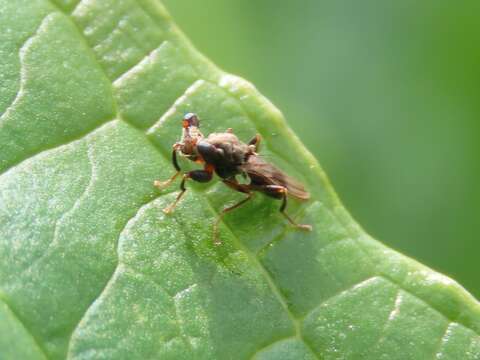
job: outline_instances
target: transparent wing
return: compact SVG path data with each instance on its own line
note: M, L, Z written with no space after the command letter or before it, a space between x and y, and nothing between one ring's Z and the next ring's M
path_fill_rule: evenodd
M290 195L298 199L303 200L309 199L310 195L305 189L303 185L298 181L290 177L276 167L259 156L254 155L249 157L247 162L243 165L243 169L250 177L253 183L269 185L280 185L286 187Z

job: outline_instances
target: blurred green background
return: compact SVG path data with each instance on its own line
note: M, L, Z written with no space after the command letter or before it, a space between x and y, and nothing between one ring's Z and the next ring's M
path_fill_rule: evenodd
M166 6L196 47L226 71L241 75L252 82L283 111L290 125L322 164L344 204L364 228L377 239L439 271L455 278L479 299L480 295L480 187L480 26L480 1L412 0L381 1L375 0L304 0L300 1L256 0L164 0Z

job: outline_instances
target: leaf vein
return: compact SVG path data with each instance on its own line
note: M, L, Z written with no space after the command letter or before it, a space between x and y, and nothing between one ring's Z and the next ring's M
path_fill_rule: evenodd
M389 314L384 324L379 337L375 343L372 347L373 349L379 346L383 343L386 338L386 333L389 328L390 327L392 322L398 315L401 304L403 300L403 297L400 290L398 290L392 307L392 311Z
M283 342L287 340L294 339L298 339L295 337L288 336L290 337L285 337L275 341L263 347L258 350L251 356L250 360L255 360L256 356L260 353L264 351L268 350L278 344Z
M47 0L51 5L55 7L58 11L68 18L77 30L77 31L85 45L87 49L89 49L91 55L99 67L103 74L106 80L111 84L110 76L109 77L105 68L99 60L96 54L92 48L89 42L81 28L70 14L64 11L55 3L51 0ZM119 114L118 107L115 97L113 97L113 106L118 118ZM77 6L77 8L82 2L81 0Z
M43 18L40 24L33 34L26 39L23 44L19 49L20 75L20 83L19 88L16 94L11 103L0 117L0 127L4 124L5 119L15 106L24 94L24 89L26 80L25 67L25 53L30 47L35 38L38 36L41 30L49 20L49 19L54 13L50 13Z
M87 143L87 155L90 171L89 180L82 193L74 202L72 206L61 215L55 222L53 234L52 239L48 244L43 254L36 258L33 262L28 265L28 267L21 271L20 275L26 273L31 269L43 259L47 257L53 250L54 245L58 242L59 230L59 226L67 216L71 213L77 208L79 203L83 200L92 187L96 177L95 174L95 169L93 161L93 154L91 153L93 150Z
M447 343L451 334L451 327L455 325L457 323L453 322L448 322L444 333L440 338L440 340L437 351L434 352L433 360L434 359L441 359L443 346Z
M117 87L127 78L133 73L141 71L145 65L151 61L153 56L155 52L157 52L168 43L168 40L164 40L146 55L135 64L126 70L121 74L114 80L113 80L112 84L114 88Z
M100 124L86 133L82 133L80 136L73 139L65 143L59 144L30 155L29 157L18 162L9 167L2 172L0 176L2 176L8 172L11 171L25 162L30 160L35 157L40 156L46 155L50 152L54 151L62 147L68 146L85 139L86 138L97 132L102 128L118 120L118 119L114 118Z
M189 96L196 92L206 81L202 79L198 79L188 87L183 94L174 101L172 106L161 116L159 120L146 131L147 135L153 134L166 120L167 118L175 112L178 106L187 100Z
M98 295L92 301L85 311L75 327L71 332L69 337L67 354L69 354L71 350L72 338L80 325L84 320L89 311L101 297L106 290L109 286L115 274L118 269L119 265L123 265L120 260L119 248L121 245L121 241L123 232L128 228L129 224L135 222L138 216L141 216L146 207L160 197L168 194L162 194L149 199L141 205L139 207L135 212L133 216L126 220L120 232L115 245L116 257L117 262L113 270L105 284L102 288Z
M305 314L301 319L302 321L304 320L312 314L318 309L334 299L347 293L351 291L367 285L379 279L381 277L379 276L373 276L368 278L353 285L352 285L345 289L338 292L324 300L317 305L312 309Z
M82 2L82 0L80 0L73 6L72 7L72 11L71 9L70 13L65 12L66 14L70 16L74 13L77 8Z
M31 338L33 342L37 347L45 359L48 359L48 357L45 350L32 331L31 332L23 321L22 321L18 315L9 304L0 291L0 301L1 301L7 306L11 313L15 318L23 327L27 333L28 333Z

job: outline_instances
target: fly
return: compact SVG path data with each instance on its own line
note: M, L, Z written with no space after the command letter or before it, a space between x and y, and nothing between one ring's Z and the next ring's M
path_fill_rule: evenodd
M241 206L250 200L255 192L261 192L270 197L281 200L280 212L295 228L311 231L311 225L301 224L296 223L286 212L287 200L287 194L299 200L308 200L310 196L301 183L293 179L257 154L261 137L257 135L247 143L241 142L229 127L225 133L213 133L205 137L200 130L200 122L198 116L193 113L187 113L182 120L182 135L181 140L173 145L172 158L172 163L177 172L167 181L155 181L154 184L157 188L162 189L170 185L182 172L177 160L178 151L185 157L197 163L203 164L203 168L183 173L180 185L180 192L173 203L163 210L166 214L172 212L186 191L185 183L189 179L203 183L211 181L214 173L219 176L224 184L236 191L246 194L245 198L239 202L222 210L214 223L213 232L214 245L219 245L218 226L225 214ZM248 184L239 183L236 178L239 174L250 180Z

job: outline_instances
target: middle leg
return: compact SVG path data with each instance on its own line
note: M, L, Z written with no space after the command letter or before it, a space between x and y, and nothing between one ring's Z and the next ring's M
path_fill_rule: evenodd
M214 224L213 233L213 239L214 245L220 245L221 243L218 236L218 226L220 222L223 218L226 213L231 211L243 205L252 198L253 194L250 190L249 186L244 184L239 184L236 179L226 179L222 181L231 188L237 191L247 194L247 197L235 204L229 207L223 209L219 214Z

